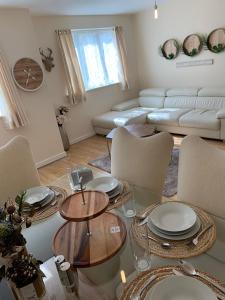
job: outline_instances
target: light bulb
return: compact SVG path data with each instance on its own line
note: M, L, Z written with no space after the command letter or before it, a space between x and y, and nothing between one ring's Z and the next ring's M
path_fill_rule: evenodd
M154 11L154 18L157 19L158 19L158 7L156 3L155 2Z

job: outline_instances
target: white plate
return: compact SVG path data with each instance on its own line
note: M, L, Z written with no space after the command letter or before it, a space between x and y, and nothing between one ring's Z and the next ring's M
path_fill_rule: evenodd
M172 235L163 233L157 230L153 225L149 219L147 224L150 230L151 231L156 235L165 239L172 240L182 240L190 238L196 234L199 230L201 226L201 222L198 216L196 222L191 231L187 232L187 233L180 235Z
M149 216L151 220L154 225L155 226L160 229L167 232L177 232L186 230L190 228L195 224L197 216L193 209L186 205L182 203L172 202L168 202L158 206L151 212Z
M206 285L199 280L192 277L184 276L169 276L155 285L146 295L145 300L217 300L217 298L213 291Z
M155 226L153 226L155 225L151 223L154 228L158 231L164 234L168 235L168 234L172 236L183 235L190 232L192 230L193 230L194 227L196 223L190 228L186 230L182 231L174 232L166 231L162 230Z
M37 210L44 207L48 205L55 199L55 195L54 191L50 190L50 193L41 203L40 202L38 206L36 202L36 205L33 205L29 206L25 206L23 210L26 212L32 211L31 210L31 206L32 206L32 209Z
M96 178L91 181L87 183L86 187L87 189L103 191L103 192L107 193L111 191L112 191L118 187L119 183L119 181L115 178L110 176L106 176L104 177L100 177Z
M111 199L117 196L122 193L123 189L123 184L121 183L119 183L119 185L115 190L114 192L109 195L109 199Z
M46 198L51 192L51 191L48 187L42 186L37 186L39 187L34 187L27 190L26 192L25 199L24 199L26 203L30 204L28 205L33 205L39 202L40 202Z

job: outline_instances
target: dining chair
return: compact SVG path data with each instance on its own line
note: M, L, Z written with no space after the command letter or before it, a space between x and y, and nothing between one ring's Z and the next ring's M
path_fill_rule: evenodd
M186 136L182 142L180 152L178 174L178 192L177 196L179 200L198 206L204 209L208 212L218 217L225 218L225 151L214 145L210 144L199 137L195 136Z
M31 187L40 185L40 181L30 148L29 144L26 138L21 136L17 136L12 139L6 144L0 148L0 206L2 206L6 200L7 201L9 197L13 198L20 192L26 189Z
M173 147L173 137L168 133L164 132L149 137L141 138L135 136L131 134L123 127L118 127L112 141L111 160L111 172L113 176L126 181L139 187L147 188L148 189L155 194L161 196L168 167Z

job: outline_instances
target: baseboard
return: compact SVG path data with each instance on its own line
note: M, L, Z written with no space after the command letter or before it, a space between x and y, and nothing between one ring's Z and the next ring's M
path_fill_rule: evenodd
M70 140L70 143L71 145L79 142L86 139L91 137L97 134L93 131L91 132L90 132L84 135L74 139Z
M51 163L62 158L66 157L67 155L67 154L64 150L64 152L58 154L54 156L52 156L42 161L36 163L36 167L39 168L46 165Z

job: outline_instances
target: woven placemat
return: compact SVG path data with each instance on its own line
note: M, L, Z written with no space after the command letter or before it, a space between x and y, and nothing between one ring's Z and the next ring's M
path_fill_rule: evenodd
M144 300L145 297L148 291L157 283L167 277L173 275L173 269L179 270L179 271L183 270L180 267L176 266L163 266L165 267L155 268L145 272L141 273L124 288L122 295L121 295L119 300L133 300L138 291L139 292L144 284L152 275L156 275L158 277L150 284L149 284L143 292L139 300ZM211 288L214 292L218 294L223 295L219 289L218 289L211 283L209 281L198 276L193 277L197 279L198 279ZM213 283L217 283L223 287L225 287L225 286L222 282L208 274L197 270L200 274L201 275L205 275L212 280Z
M54 214L58 211L59 204L67 197L67 192L62 188L61 188L54 186L49 186L49 188L53 190L56 194L57 195L53 201L52 200L52 205L51 203L47 206L42 208L42 209L35 211L34 215L29 217L29 218L32 222L36 222L47 218Z
M130 185L125 181L121 181L123 185L123 189L122 193L113 199L113 202L108 205L107 211L109 211L113 209L121 206L129 200L131 196L131 192Z
M199 218L201 222L201 228L205 228L206 224L212 223L213 225L199 240L198 244L195 246L187 243L194 237L179 241L170 241L174 245L169 249L164 249L159 243L168 241L168 240L162 238L152 233L146 224L142 226L138 226L138 220L135 219L132 225L132 230L134 238L141 247L147 250L151 251L151 253L161 257L168 258L187 258L197 256L205 252L210 248L211 248L216 238L216 227L214 222L210 216L205 212L201 209L193 205L187 204L195 211ZM151 236L159 241L157 242L150 240L146 240L142 235L147 233ZM158 205L154 204L146 209L146 210L150 212Z

